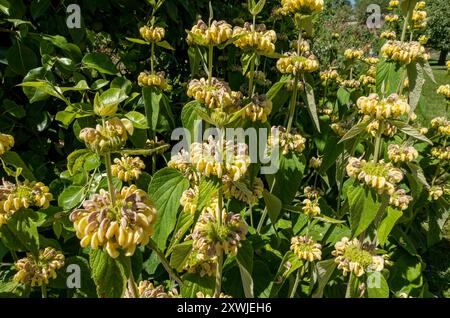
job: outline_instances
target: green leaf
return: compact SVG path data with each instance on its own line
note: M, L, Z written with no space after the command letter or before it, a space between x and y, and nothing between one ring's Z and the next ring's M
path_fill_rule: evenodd
M306 164L303 156L299 157L294 154L288 157L281 155L280 158L279 169L275 175L275 184L272 192L275 196L279 198L283 204L290 204L294 198L295 195L301 183L301 182ZM273 179L273 175L266 175L267 179L269 180ZM269 184L273 184L270 181Z
M206 122L215 126L216 126L216 124L212 118L208 115L209 114L202 109L204 108L194 108L195 113L202 119Z
M245 75L249 69L250 66L252 62L254 62L256 58L256 53L243 53L241 57L242 73Z
M353 189L349 190L348 194L348 198L350 210L350 223L353 237L357 236L365 230L373 222L382 203L378 202L376 193L371 189L367 189L357 184Z
M144 40L136 38L132 38L126 37L126 41L127 40L134 43L145 45L150 45L150 43Z
M386 242L388 235L389 235L398 219L404 214L401 210L388 206L387 209L387 213L385 217L381 222L378 228L377 233L378 238L380 245L384 245Z
M259 0L259 1L250 8L249 6L249 8L251 15L255 16L259 14L262 10L263 9L266 2L265 0ZM251 1L254 3L254 0Z
M337 97L339 101L342 105L347 105L350 101L350 92L344 88L340 86L337 92Z
M148 129L147 118L142 114L136 111L131 111L124 115L133 123L133 126L139 129Z
M316 268L318 279L318 285L313 294L312 293L312 298L322 298L324 289L331 277L333 273L337 266L337 263L333 260L335 259L329 259L327 260L323 260L316 263Z
M105 74L114 75L118 74L118 72L114 64L111 60L106 54L95 52L91 53L89 53L84 56L82 60L82 62L83 66L87 68L96 70L101 73Z
M364 133L368 124L368 122L361 122L353 126L352 126L348 132L339 140L338 144L339 144L345 141L353 138L357 136L362 133Z
M29 70L34 68L38 66L38 60L36 55L33 50L32 50L27 46L23 44L19 43L15 43L12 47L10 47L6 54L7 61L10 68L16 73L23 76L26 75Z
M198 274L186 274L182 276L183 285L181 288L181 296L184 298L196 298L196 294L201 291L205 295L211 296L214 294L215 282L215 278L207 276L206 275L202 277Z
M80 48L76 45L72 43L68 43L66 39L62 36L58 35L53 36L47 35L42 36L43 39L51 42L52 44L60 49L70 58L76 62L80 62L82 59L82 54Z
M155 173L149 186L149 190L148 191L155 204L157 211L157 220L154 228L155 230L153 238L157 245L161 250L165 249L167 239L172 231L173 231L176 224L177 214L178 208L180 204L180 199L182 194L189 186L189 181L177 170L169 168L164 168Z
M198 121L198 115L196 111L194 110L197 108L201 108L201 104L198 102L194 100L184 105L181 115L181 120L184 128L188 129L191 135L191 140L188 140L189 144L193 142L198 131L198 127L194 126L197 119Z
M20 209L11 216L5 226L0 227L0 232L3 242L9 249L19 251L31 251L35 257L38 255L39 245L39 236L37 228L37 222L38 216L36 212L30 209Z
M367 275L367 279L366 283L368 296L370 298L388 298L389 296L389 287L387 282L381 272L373 271L375 272L369 272Z
M4 13L5 15L9 15L10 5L9 1L5 0L0 0L0 11Z
M157 42L156 45L163 48L170 50L173 50L174 52L175 48L174 48L166 41L159 41L161 42Z
M162 92L156 90L150 87L143 87L142 91L143 95L145 111L146 116L148 125L153 133L155 132L157 127L160 110L160 104L162 97Z
M187 261L189 257L192 250L192 245L193 241L191 240L175 245L175 246L171 255L170 263L171 267L175 268L178 272L181 272Z
M93 90L97 90L102 88L103 87L104 87L109 84L109 81L104 79L98 79L100 80L96 80L91 86L92 91Z
M424 62L422 65L423 70L425 74L429 77L431 81L435 84L437 83L435 79L433 70L428 62Z
M390 62L383 58L382 57L377 65L376 82L376 86L377 92L383 95L388 95L395 92L397 89L401 79L401 68L398 68L395 62Z
M30 287L23 284L18 283L14 282L1 282L0 280L0 298L13 298L24 297L28 297L30 292ZM0 7L1 9L1 4Z
M30 10L33 19L36 19L44 15L44 14L50 6L51 2L50 0L35 0L31 3Z
M199 193L197 201L197 211L201 211L205 207L211 202L211 197L217 192L221 185L220 184L219 180L214 178L206 178L202 177L200 181L199 188Z
M407 71L409 83L409 104L411 108L410 113L414 112L419 102L423 86L425 82L423 70L421 64L417 63L411 63L407 65Z
M90 153L90 151L86 149L77 149L68 155L67 160L67 169L71 175L75 175L73 174L78 171L74 170L75 162L81 158L83 158L83 156Z
M419 133L419 131L413 127L401 121L393 120L392 119L391 123L404 133L412 137L421 141L423 141L431 145L433 144L432 141L423 135Z
M314 91L311 85L307 82L305 82L305 92L308 106L308 110L318 132L320 133L320 126L318 117L317 113L317 109L314 96Z
M274 297L277 296L279 291L283 286L287 278L291 275L303 265L303 262L297 258L297 257L292 251L288 251L284 256L280 264L276 274L274 280L270 285L270 297Z
M270 220L271 220L272 224L275 224L278 219L279 215L281 211L282 204L281 200L274 195L272 194L268 191L264 189L263 194L263 196Z
M85 195L85 188L81 186L69 186L59 195L58 200L58 205L62 207L63 209L68 210L69 210L75 207L80 204L83 199Z
M8 151L2 155L2 160L3 158L4 163L14 166L16 168L21 168L22 170L21 175L30 181L35 181L36 179L33 173L28 166L23 160L16 152L12 151Z
M92 277L97 287L97 293L100 298L119 298L123 297L125 291L127 279L130 272L130 259L122 255L115 259L111 258L104 250L91 250L89 256L89 262L90 264Z
M240 247L236 256L236 260L239 266L241 276L242 284L246 298L254 298L253 283L252 273L253 267L253 248L250 242L244 240L241 247Z

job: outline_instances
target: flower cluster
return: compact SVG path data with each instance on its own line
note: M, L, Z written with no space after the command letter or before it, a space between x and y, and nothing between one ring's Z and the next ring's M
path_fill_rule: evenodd
M296 236L291 238L291 246L290 248L299 259L302 260L311 262L316 260L320 260L322 254L321 249L321 245L317 243L313 240L307 236Z
M49 188L41 182L32 182L26 181L22 183L15 184L2 179L2 183L0 186L0 226L6 223L9 217L21 208L28 208L33 206L43 208L45 209L49 207L50 202L53 198L52 194L49 192Z
M278 60L276 65L278 70L282 73L288 73L296 75L297 74L306 72L309 73L316 71L319 67L319 62L315 55L311 54L307 57L297 55L297 53L285 53L283 57Z
M229 40L232 36L233 31L231 25L224 21L213 21L209 27L203 20L199 20L196 25L193 26L187 37L187 41L189 45L211 46L216 46L221 44Z
M398 189L390 196L389 200L389 204L396 207L400 208L401 210L405 210L408 208L410 201L411 203L413 199L411 196L407 195L405 190L403 189Z
M6 134L0 133L0 156L2 155L13 147L15 142L13 136Z
M244 116L248 118L253 122L260 121L261 123L265 123L272 110L272 101L267 98L266 95L262 94L261 95L255 94L252 98L251 102L245 107L245 111Z
M360 87L361 86L361 82L359 80L353 79L349 79L345 80L341 80L340 82L340 85L345 88L352 89L356 89Z
M271 129L271 133L268 139L268 146L269 150L275 147L280 147L283 155L286 155L290 153L294 153L301 154L305 148L306 139L302 135L298 133L294 130L291 130L291 132L287 132L285 127L279 126L273 126Z
M399 1L397 0L393 0L389 1L389 6L390 8L394 8L399 6Z
M398 162L407 162L414 161L418 156L418 152L414 147L410 146L401 146L394 144L390 144L388 147L388 156L390 160L397 163Z
M443 96L448 100L450 101L450 84L445 84L447 85L442 85L438 87L437 92L439 94Z
M368 96L364 96L360 97L357 101L357 105L359 112L365 115L373 117L378 120L391 119L395 119L410 112L410 107L407 101L406 97L400 96L396 94L392 94L386 98L381 100L377 94L373 93Z
M383 45L381 49L381 54L388 59L396 62L402 64L408 64L412 62L416 62L427 61L430 56L425 52L425 48L418 42L413 41L411 42L405 42L390 40Z
M200 291L196 293L196 298L214 298L211 295L207 294L206 295L202 292ZM232 298L231 296L227 295L222 292L221 292L217 298Z
M399 20L399 16L396 14L389 14L384 17L385 22L390 23L391 23L395 22Z
M96 128L83 128L79 134L80 139L84 141L87 147L92 151L98 153L104 153L117 150L124 146L128 138L128 135L132 135L134 130L133 123L129 120L124 118L120 119L116 117L106 121L103 125L97 124Z
M232 91L228 84L213 77L210 84L205 78L191 80L188 86L187 95L204 104L209 108L221 108L226 109L230 108L230 111L232 111L242 96L243 95L239 92Z
M80 243L82 247L90 246L93 249L104 248L109 255L114 258L118 257L120 254L119 248L125 250L125 256L130 256L134 254L135 250L138 245L144 246L148 243L153 231L153 224L156 220L156 210L152 202L144 191L139 189L134 185L123 188L115 193L115 200L112 199L110 193L102 189L99 194L94 194L91 198L83 202L83 208L74 210L70 215L70 219L74 224L77 236L81 241Z
M168 167L171 168L175 169L179 171L187 178L192 182L190 183L197 183L199 177L191 163L190 158L190 153L183 149L180 152L172 156L170 161L167 163Z
M39 250L38 260L29 252L25 258L20 259L14 264L15 268L18 272L14 275L13 280L18 283L34 286L41 286L49 284L49 279L55 279L57 275L56 271L64 266L65 258L63 254L50 247L48 247L43 250Z
M304 206L302 208L303 212L308 216L315 216L320 214L321 212L321 210L318 203L318 198L311 200L308 198L306 199L304 199L302 203L303 203Z
M310 52L310 45L308 41L303 39L298 39L300 40L295 40L290 42L290 47L295 51L302 54L309 54Z
M147 280L142 280L137 287L137 291L138 293L137 297L140 298L175 298L179 297L178 291L175 289L171 290L173 291L166 292L165 288L161 285L156 286L151 282ZM125 298L132 298L132 297L129 293L125 295Z
M346 237L344 237L335 244L335 248L331 255L335 256L335 261L338 265L338 269L342 269L344 277L351 272L358 277L362 276L366 271L376 271L380 272L384 267L385 263L384 257L380 255L373 255L373 250L362 244L356 238L352 240Z
M396 39L396 33L393 31L385 31L381 33L380 36L381 39L394 40Z
M431 120L431 127L436 130L437 130L438 133L443 135L444 136L449 136L450 134L450 121L446 119L448 118L442 117L436 117Z
M371 85L375 85L376 83L376 79L373 77L368 75L362 74L359 78L359 82L367 86Z
M330 70L321 71L320 74L320 79L323 81L327 81L336 80L336 81L340 80L340 77L338 73L335 69L328 69Z
M144 26L139 29L139 31L141 36L145 41L150 42L156 43L162 41L165 35L165 32L164 28L155 26Z
M114 159L114 163L111 167L112 175L123 181L127 182L129 181L138 179L142 171L145 167L144 163L139 157L135 157L123 156L124 157Z
M165 73L161 71L162 72L155 73L141 72L138 77L138 85L141 86L157 87L161 90L167 90L169 86L168 83L165 78Z
M445 193L449 194L449 188L448 190L445 186L439 185L434 185L430 187L428 191L430 200L437 200Z
M445 146L447 147L434 147L431 149L431 153L433 157L443 160L450 160L450 146Z
M320 157L316 158L318 157L311 157L310 161L309 162L310 167L317 170L318 169L321 167L322 162L322 158Z
M251 23L245 22L243 27L234 26L232 36L237 39L233 42L235 46L240 48L244 50L253 50L261 54L270 54L275 52L275 43L277 39L276 32L272 30L267 30L264 24L257 25L254 30Z
M350 156L346 169L348 175L355 178L373 188L379 193L387 193L391 195L395 192L395 185L403 179L403 175L400 169L396 168L390 163L386 163L382 160L376 163L372 161L367 162L363 160Z
M232 255L236 255L239 247L241 246L241 241L246 239L248 228L239 214L230 213L223 209L220 216L218 216L218 212L217 209L207 208L200 216L191 235L187 236L186 240L193 239L193 250L196 251L196 258L201 261L208 260L215 262L217 259L219 254L223 253ZM219 225L217 221L217 217L222 217L222 221Z
M372 120L369 115L365 115L367 116L364 116L363 121L370 121L370 123L368 124L366 129L368 133L375 137L376 137L379 131L380 127L380 121L378 120ZM382 129L381 134L388 137L392 137L396 134L398 130L396 126L388 122L384 122L383 125Z
M344 57L349 60L353 60L360 59L362 58L364 53L362 50L356 49L346 49L344 53Z
M296 14L294 13L308 14L317 13L322 11L324 6L324 0L281 0L281 4L282 6L281 10L282 14Z
M416 8L413 12L411 19L412 25L412 29L417 30L422 30L426 28L427 22L427 12L423 10L417 9L417 5L416 4Z
M238 181L236 182L232 181L224 182L222 188L224 196L228 199L233 198L244 202L250 205L255 205L258 201L261 197L262 198L264 187L263 181L259 178L254 178L252 185L248 180L244 180L244 182Z

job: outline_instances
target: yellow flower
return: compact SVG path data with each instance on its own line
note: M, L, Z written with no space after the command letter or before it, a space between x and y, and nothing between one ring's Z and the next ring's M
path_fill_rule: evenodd
M450 160L450 146L446 146L448 147L433 147L431 150L431 152L432 156L441 160Z
M419 43L423 45L427 44L427 43L429 39L426 35L421 35L418 40L419 40Z
M437 130L438 133L443 135L444 136L449 136L450 134L450 121L448 120L444 117L436 117L431 120L431 124L432 128Z
M255 94L252 98L251 102L245 107L245 112L242 116L249 118L253 122L260 121L261 123L265 123L272 110L272 101L267 98L264 94L261 95Z
M338 269L342 269L344 277L350 272L353 272L358 278L368 271L376 271L380 272L384 267L385 261L384 257L379 255L373 255L373 249L361 244L357 238L351 240L345 236L335 244L335 250L331 252L335 258L335 262L338 263Z
M421 30L425 28L426 27L426 23L427 15L426 11L422 10L414 10L411 19L412 25L412 29L419 30Z
M233 43L235 46L244 50L253 50L261 54L270 54L275 52L275 43L277 39L276 32L272 30L267 30L264 24L257 25L254 30L251 23L245 22L244 27L234 27L232 36L237 39Z
M15 142L13 137L11 135L0 133L0 156L2 155L13 147Z
M283 57L278 60L276 65L278 70L282 73L287 73L295 75L301 73L310 73L315 71L319 68L319 64L318 60L315 55L311 54L307 57L297 55L297 53L286 53Z
M378 120L391 119L396 119L403 115L407 115L410 111L410 107L407 101L406 97L400 96L396 94L392 94L384 99L380 99L377 94L370 94L368 97L364 96L360 97L357 101L357 105L359 112L365 115L370 116Z
M143 86L156 87L163 91L168 89L169 85L165 78L165 74L164 72L160 72L152 74L147 72L141 72L139 76L138 77L138 84L139 86Z
M322 159L321 157L315 158L317 157L311 157L310 161L309 162L310 167L311 167L316 170L320 168L322 163Z
M41 182L34 182L26 181L22 183L14 184L3 179L0 188L0 228L2 224L6 224L10 216L22 208L37 207L45 209L49 207L50 202L53 198L52 194L49 192L49 188Z
M380 36L381 39L394 40L396 39L396 33L393 31L385 31L381 33Z
M259 199L263 197L264 184L260 178L256 177L253 181L253 184L250 184L249 180L237 181L225 181L222 188L224 196L228 199L233 198L244 202L250 205L254 205L257 204Z
M178 291L174 288L172 291L166 292L164 287L162 285L154 286L153 283L147 280L142 280L137 287L137 291L138 293L137 298L178 298L179 296ZM132 293L127 289L125 294L125 298L133 298Z
M389 204L396 207L400 208L401 210L405 210L407 209L410 202L412 202L413 198L411 196L407 195L405 190L403 189L397 189L390 197Z
M125 145L129 135L133 135L134 128L132 122L126 118L120 119L116 117L107 121L102 125L98 124L95 129L93 128L83 128L80 132L79 136L81 140L83 140L88 148L92 151L98 153L103 153L118 150Z
M352 89L356 89L360 87L361 83L360 81L353 79L350 79L346 80L341 80L340 82L341 86L345 87L346 88Z
M445 84L447 85L442 85L438 87L437 92L439 94L443 96L448 100L450 101L450 84Z
M392 40L388 40L382 47L381 50L381 54L388 59L396 62L402 64L408 64L412 62L419 62L428 60L429 56L426 52L424 47L418 42L404 42Z
M322 11L324 6L324 0L281 0L282 10L281 12L286 15L287 14L292 14L299 13L308 15L313 13L317 13Z
M164 28L159 27L155 26L144 26L139 29L139 31L141 36L145 41L150 42L154 42L154 43L162 41L165 35L165 32Z
M346 49L344 53L344 57L349 60L355 60L360 59L362 58L364 53L362 50L356 49Z
M114 159L114 163L111 167L112 175L123 181L127 182L135 179L137 180L145 166L144 162L138 157L134 157L122 156L124 157Z
M296 236L291 238L291 246L290 248L299 259L302 260L311 262L316 260L320 260L322 254L321 249L321 245L317 243L309 237L305 236Z
M271 133L268 139L268 147L269 151L275 147L280 147L283 155L286 155L290 153L294 153L301 154L305 148L306 139L302 135L298 133L294 130L291 130L291 132L287 132L285 127L279 126L273 126L271 129Z
M156 210L152 202L144 191L139 189L134 185L125 188L115 194L115 202L113 203L109 192L101 189L99 194L94 194L90 199L83 202L83 208L74 210L70 215L70 219L74 224L77 236L81 241L80 243L82 247L90 246L93 249L103 248L113 258L119 257L121 248L125 253L125 256L133 256L137 245L146 246L153 232L153 225L156 220Z
M18 272L13 276L13 281L19 283L33 286L40 286L49 284L49 279L55 279L57 275L56 271L64 266L65 258L63 254L50 247L48 247L39 251L38 261L37 261L31 253L27 253L26 257L18 260L15 264L15 268Z
M242 96L240 92L236 92L232 91L227 83L219 80L215 78L212 78L210 85L207 79L202 78L199 80L197 79L191 80L188 86L187 95L193 98L199 102L205 104L209 108L222 108L226 110L229 108L229 111L232 112Z
M391 23L395 22L399 20L399 16L396 14L389 14L384 17L386 18L384 18L387 23Z
M212 298L214 297L208 294L205 295L203 292L200 291L196 293L196 298ZM217 298L232 298L231 296L227 295L222 292L221 292Z
M371 85L375 85L376 83L376 79L374 77L366 75L364 75L364 74L360 76L359 80L363 85L367 85L367 86Z
M435 186L431 186L429 190L428 189L429 195L429 199L432 200L438 200L444 193L446 189L445 188L445 187L437 185L433 185Z
M221 44L229 40L232 36L233 31L232 30L231 25L224 21L213 21L209 27L203 20L199 20L197 24L193 26L190 32L187 37L187 41L189 45L194 45L207 46L211 45L216 46Z
M310 50L310 45L308 41L303 39L299 39L301 40L295 40L290 42L290 47L295 51L300 53L301 54L309 54Z
M318 200L316 199L311 201L310 199L306 199L302 202L304 206L302 208L303 211L306 215L311 216L315 216L320 214L321 212L321 210L318 204Z
M414 160L418 157L418 153L416 149L414 147L408 146L404 146L400 147L399 145L391 144L388 147L388 155L390 160L394 162L409 162Z
M399 1L397 0L392 0L390 1L389 2L389 7L393 8L394 7L398 7L399 5Z
M330 69L328 70L327 70L320 72L320 79L325 82L326 81L334 80L338 80L340 77L338 73L335 69Z

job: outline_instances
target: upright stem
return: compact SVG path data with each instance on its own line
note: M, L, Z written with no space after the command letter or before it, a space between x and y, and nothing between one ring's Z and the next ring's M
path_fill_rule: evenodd
M221 292L222 277L223 259L223 251L221 251L218 256L217 262L217 266L215 278L215 287L214 298L218 298Z
M47 298L47 292L46 285L44 284L42 285L41 286L41 292L42 298Z
M411 11L409 7L410 6L412 1L411 0L408 4L408 9L407 16L405 18L403 25L401 37L401 42L404 42L406 35L407 26L409 22L411 13Z
M131 267L131 261L130 263L130 271L128 281L129 286L131 287L132 297L135 298L139 298L139 293L138 288L134 279L133 274Z
M248 88L249 96L251 99L253 96L254 86L253 81L254 83L255 67L255 62L256 56L251 60L250 65L250 72Z
M105 154L105 162L107 175L108 183L108 188L111 198L112 204L114 205L116 200L115 195L115 191L113 183L111 167L112 164L111 159L111 155L109 151L106 153Z
M151 74L154 74L154 59L155 57L154 52L155 44L153 41L151 44Z
M289 298L294 298L299 284L302 279L304 273L304 269L307 267L308 263L306 262L302 267L297 270L297 272L293 287L289 294Z
M183 283L176 273L173 271L169 263L162 252L160 251L155 242L151 239L149 242L149 246L157 255L161 263L171 278L171 279L175 280L181 287Z
M264 223L266 217L268 213L267 207L265 207L262 215L257 227L257 233L260 234L260 232ZM273 190L276 182L276 180L275 178L271 186L270 192L271 194Z
M212 73L213 55L213 46L211 45L209 45L208 60L208 85L211 85L212 83Z
M383 123L380 123L379 129L378 129L376 138L375 142L374 157L374 163L377 163L379 158L380 152L380 148L382 136L383 127Z
M298 77L299 76L295 75L293 91L292 96L290 101L288 117L287 132L290 132L292 127L293 119L294 117L296 104L298 92Z

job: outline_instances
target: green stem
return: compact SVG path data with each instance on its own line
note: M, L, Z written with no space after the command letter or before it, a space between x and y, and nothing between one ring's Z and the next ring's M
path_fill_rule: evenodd
M155 242L151 239L150 238L149 245L150 249L152 249L157 255L161 263L171 278L171 279L175 280L180 286L184 285L182 281L178 276L172 269L168 261L165 257L163 253L160 251Z
M287 131L289 133L291 131L293 119L295 114L295 110L298 92L298 78L296 74L294 81L294 84L293 91L289 106L288 118Z
M128 283L131 288L132 296L134 298L139 298L139 293L138 288L134 279L131 265L131 261L130 264L130 272L128 280Z
M42 298L47 298L47 292L46 285L44 284L42 285L41 286L41 290Z
M382 135L381 137L383 127L383 123L380 123L375 142L374 157L374 163L377 163L379 158L381 145Z
M18 257L15 251L13 250L10 251L10 252L14 261L15 262L19 261L18 260Z
M262 215L257 227L257 233L260 234L260 232L265 221L265 219L268 213L267 207L265 207ZM276 182L276 180L275 178L271 186L270 192L271 194L273 190Z
M407 15L404 20L402 31L400 42L404 42L406 35L407 27L410 19L411 11L409 7L410 6L412 1L411 1L409 2L408 3L408 10Z
M210 85L211 87L212 81L212 74L213 56L213 46L211 45L209 45L208 60L208 85Z
M113 183L111 167L112 164L111 159L111 155L109 151L105 153L105 162L107 175L108 183L108 188L111 198L112 204L114 205L116 200L115 195L116 194L115 191Z
M308 262L305 262L302 267L297 270L296 278L295 279L294 284L289 294L289 298L294 298L299 284L301 281L303 277L305 269L308 265Z
M253 96L254 86L253 81L254 83L255 67L255 62L256 56L251 60L250 65L250 72L248 88L249 96L251 99Z
M155 44L153 41L151 44L151 74L154 74L154 59L155 57L154 52Z
M218 298L221 292L222 277L223 257L223 251L221 251L218 256L217 263L217 267L215 277L215 287L214 298Z

